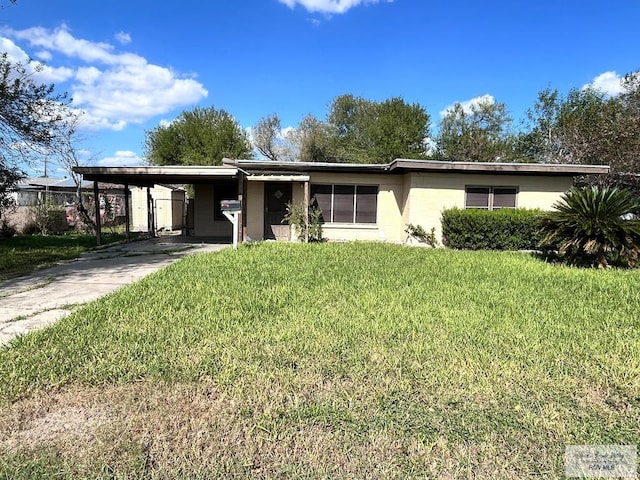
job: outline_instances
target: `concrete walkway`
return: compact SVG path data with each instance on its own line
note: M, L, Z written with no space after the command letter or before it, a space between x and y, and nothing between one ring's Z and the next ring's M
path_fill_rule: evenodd
M27 276L0 282L0 346L6 343L16 336L51 324L71 313L73 307L99 298L164 267L189 254L218 251L229 246L200 239L177 236L167 236L158 238L111 246L85 253L81 257L70 263L39 271Z

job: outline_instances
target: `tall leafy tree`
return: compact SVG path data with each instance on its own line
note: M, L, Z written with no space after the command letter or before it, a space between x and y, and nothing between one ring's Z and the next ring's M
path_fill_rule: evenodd
M175 121L167 125L161 125L152 130L146 132L146 140L145 144L146 156L149 162L156 165L220 165L223 158L253 158L252 147L246 134L236 120L223 109L207 108L196 108L192 110L182 112Z
M300 123L292 135L292 141L298 153L300 161L307 162L337 162L333 137L326 124L309 113Z
M640 137L637 133L640 129L640 76L635 72L625 76L622 94L614 96L609 96L600 91L589 88L572 89L564 97L556 90L547 89L540 92L535 107L528 112L528 126L519 137L518 147L523 155L535 161L546 162L589 164L606 164L611 166L613 176L640 172ZM604 181L611 181L610 176Z
M409 104L399 97L390 98L382 102L376 102L348 94L336 97L330 106L326 123L335 161L362 163L387 163L396 158L426 158L426 141L429 133L430 117L424 108L418 104Z
M487 100L474 103L466 110L461 103L456 103L443 117L440 123L440 128L435 140L436 144L436 150L435 157L442 160L459 161L489 162L494 161L511 161L515 160L514 145L514 137L511 131L511 125L512 121L507 111L506 104Z
M525 129L518 134L516 145L517 152L524 158L539 163L557 163L562 161L563 147L559 137L559 119L562 102L562 97L557 89L548 88L539 92L534 106L527 111Z
M39 69L38 65L29 62L23 63L11 61L5 52L0 57L0 212L11 203L7 193L23 175L23 168L25 164L36 162L47 154L52 143L58 136L66 134L66 120L70 114L68 100L65 94L56 94L54 84L44 84L36 82L34 75Z

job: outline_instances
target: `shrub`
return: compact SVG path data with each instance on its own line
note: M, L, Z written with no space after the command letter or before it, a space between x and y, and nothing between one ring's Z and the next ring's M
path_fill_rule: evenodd
M547 213L541 220L542 245L548 248L556 246L561 259L568 263L576 265L589 265L603 268L611 264L625 265L631 267L636 266L640 249L640 223L635 217L640 211L640 199L630 191L616 188L592 186L587 188L572 188L554 205L555 211Z
M322 226L320 221L322 213L320 209L314 206L309 207L308 216L304 204L300 203L287 203L287 212L283 218L283 222L285 221L294 227L299 240L305 242L308 234L308 242L317 242L322 241Z
M434 248L438 246L438 241L435 232L435 228L432 228L430 232L426 232L422 226L420 225L407 224L405 231L408 235L408 240L413 238Z
M9 224L8 220L6 218L2 218L0 221L0 238L11 238L16 235L17 231L17 230L13 225Z
M538 248L540 239L538 232L539 222L542 214L541 210L517 209L504 209L493 211L474 209L467 209L454 208L443 211L442 219L443 242L445 246L456 249L485 250L529 250Z
M59 206L47 201L39 203L32 208L35 222L39 232L44 235L53 234L58 234L62 233L68 229L68 224L66 218L66 212L64 206Z

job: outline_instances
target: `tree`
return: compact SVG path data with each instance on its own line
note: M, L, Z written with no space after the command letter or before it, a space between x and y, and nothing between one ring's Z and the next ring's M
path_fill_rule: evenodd
M558 163L562 161L563 147L559 137L558 126L562 97L557 89L548 88L539 92L533 108L528 110L526 114L528 124L526 129L518 135L516 149L523 158L538 163Z
M381 102L375 102L348 94L336 97L330 106L327 121L328 133L334 156L336 161L356 163L387 163L396 158L426 158L427 151L426 142L429 130L430 118L425 109L418 104L408 104L400 97L391 98Z
M53 141L64 129L64 121L71 115L66 94L55 94L55 85L37 83L33 76L40 68L30 62L23 63L11 61L5 52L0 57L0 216L4 207L9 205L8 193L24 175L22 167L25 163L35 162L45 153Z
M612 176L640 172L640 138L637 134L640 128L640 76L636 73L626 74L623 84L624 90L620 95L609 96L602 92L591 88L571 89L565 97L556 90L547 89L540 92L534 108L528 112L528 127L519 137L519 146L521 153L534 161L550 163L606 164L611 166ZM608 177L605 181L611 182L613 177Z
M82 159L83 164L91 163L94 158L87 158L83 155L81 155L79 146L83 140L79 132L79 128L81 120L81 113L77 113L69 116L63 124L64 128L51 144L48 149L52 161L62 167L69 176L74 181L76 188L76 194L75 192L77 211L84 224L95 232L96 228L95 222L90 216L86 208L83 204L82 187L82 176L74 171L74 168L79 167Z
M309 114L301 121L292 136L292 141L296 148L301 161L308 162L337 162L332 137L326 124L318 119L313 115Z
M261 119L252 131L252 138L254 147L263 155L270 160L275 161L294 161L296 158L295 147L291 140L290 135L283 135L280 118L277 114L272 114Z
M499 161L511 161L515 159L514 148L514 138L511 132L511 119L506 109L506 104L487 100L472 104L467 111L459 102L448 110L440 122L440 130L435 140L436 144L436 158L443 160L484 162Z
M145 144L146 156L149 162L156 165L220 165L223 158L252 158L252 147L246 134L236 120L223 109L207 108L196 108L190 111L183 111L176 120L167 125L161 125L150 131L146 131L146 140Z

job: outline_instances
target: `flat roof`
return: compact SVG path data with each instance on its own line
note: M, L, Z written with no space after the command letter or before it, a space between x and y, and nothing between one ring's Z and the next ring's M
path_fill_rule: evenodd
M345 163L313 162L285 162L263 161L249 160L241 159L235 160L224 158L223 165L228 166L235 166L251 173L260 174L269 174L277 172L299 172L320 171L343 172L357 172L384 173L389 171L389 164L367 164Z
M396 159L389 166L391 171L418 171L472 173L528 174L549 175L567 175L572 176L576 175L605 174L609 173L609 166L601 165L557 164L523 163L493 162L461 162L428 160Z
M517 174L553 175L564 175L569 176L595 174L605 174L609 172L609 166L597 165L520 163L500 162L469 162L405 159L396 159L388 164L360 164L317 162L283 162L244 160L233 160L224 158L223 164L229 166L235 166L252 173L266 174L280 172L306 172L325 171L329 172L404 173L413 171L434 172Z
M132 186L151 186L159 184L193 184L236 179L240 171L249 176L263 176L284 177L288 175L307 175L312 172L400 174L414 172L485 174L572 176L609 173L609 166L601 165L549 164L492 162L459 162L409 159L397 159L388 164L372 164L258 161L241 159L233 160L225 158L222 166L148 166L126 167L74 167L74 171L82 175L84 180L124 184Z
M84 180L95 181L105 181L133 186L151 186L159 184L189 184L202 183L220 180L227 180L237 178L238 168L222 166L138 166L136 167L74 167L74 172L81 174Z

